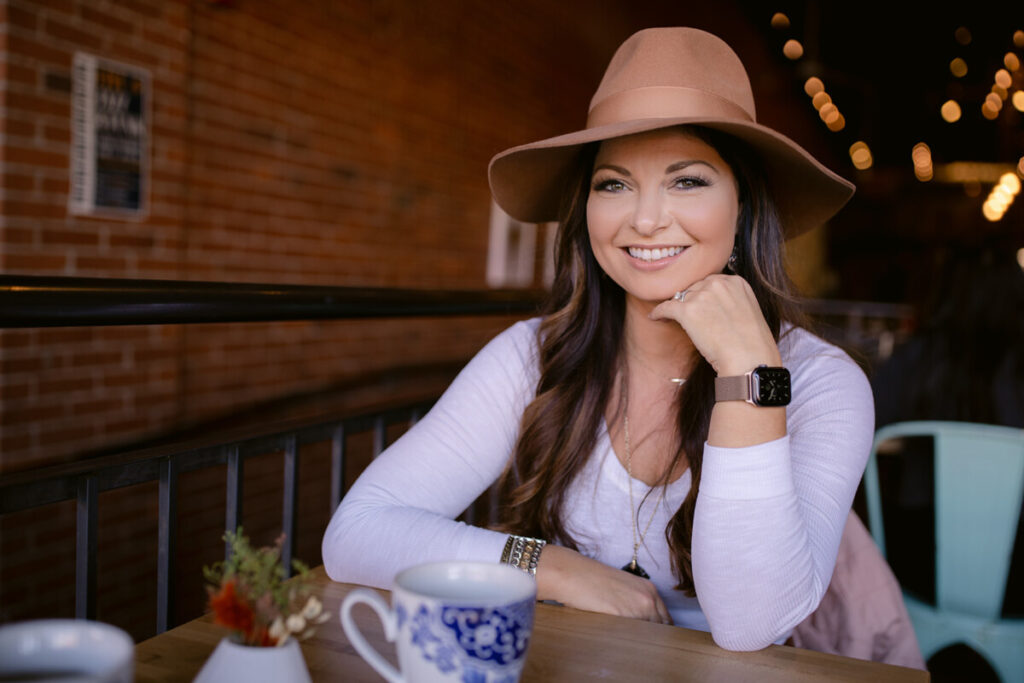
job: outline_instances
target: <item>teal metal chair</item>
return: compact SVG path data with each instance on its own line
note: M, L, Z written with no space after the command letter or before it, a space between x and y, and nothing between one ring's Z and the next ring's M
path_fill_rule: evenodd
M1024 681L1024 619L1004 619L1000 617L1024 492L1024 429L959 422L919 421L890 424L877 430L864 479L871 534L884 556L886 551L877 457L879 446L887 440L906 437L934 437L935 516L935 606L903 594L925 660L949 645L965 643L987 659L1003 681Z

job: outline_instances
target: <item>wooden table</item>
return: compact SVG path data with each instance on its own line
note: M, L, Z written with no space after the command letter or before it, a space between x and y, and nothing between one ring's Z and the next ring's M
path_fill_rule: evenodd
M926 672L781 646L750 653L729 652L716 646L707 633L538 603L533 634L522 680L526 683L533 681L589 681L595 678L618 681L777 681L789 683L828 680L832 681L925 682L931 680ZM213 624L209 614L136 645L136 681L191 681L227 630ZM319 629L315 636L301 643L305 660L314 681L381 682L381 678L355 651L343 632L336 614L343 597L356 586L331 582L321 567L314 570L315 590L333 617ZM386 642L380 622L367 606L356 608L354 618L369 642L395 665L394 645Z

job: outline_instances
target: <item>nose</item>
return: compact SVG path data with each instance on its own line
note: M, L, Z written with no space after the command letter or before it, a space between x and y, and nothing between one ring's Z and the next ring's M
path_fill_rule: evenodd
M640 234L646 236L652 235L670 224L670 219L667 212L663 195L658 189L638 193L632 219L632 227Z

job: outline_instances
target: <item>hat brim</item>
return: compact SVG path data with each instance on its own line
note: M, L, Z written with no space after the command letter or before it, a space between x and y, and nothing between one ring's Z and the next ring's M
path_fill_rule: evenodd
M589 143L681 125L697 125L718 130L744 141L758 155L766 176L765 180L775 201L786 238L794 237L826 222L848 202L856 189L853 184L832 172L791 139L767 127L751 122L693 117L630 120L587 129L512 148L495 156L489 164L489 181L495 201L512 217L523 222L539 223L558 220L565 180L582 146Z

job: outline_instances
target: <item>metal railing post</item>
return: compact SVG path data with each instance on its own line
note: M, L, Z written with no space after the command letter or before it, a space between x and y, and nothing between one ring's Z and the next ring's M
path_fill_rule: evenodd
M98 479L94 473L78 479L76 517L76 568L75 617L79 619L94 619L96 612L96 571L98 488Z
M174 562L176 541L177 501L177 464L175 458L171 456L162 460L159 465L158 561L157 574L157 634L162 633L170 627L174 605L175 581Z
M226 456L226 478L225 531L236 532L241 524L242 514L244 462L241 456L239 446L236 442L225 446ZM225 540L225 562L230 558L231 549L229 544Z
M284 479L282 529L285 536L282 552L282 563L284 567L286 577L290 577L292 573L292 563L295 547L295 537L297 529L297 508L299 467L298 454L298 442L296 434L290 434L286 439L284 454Z

